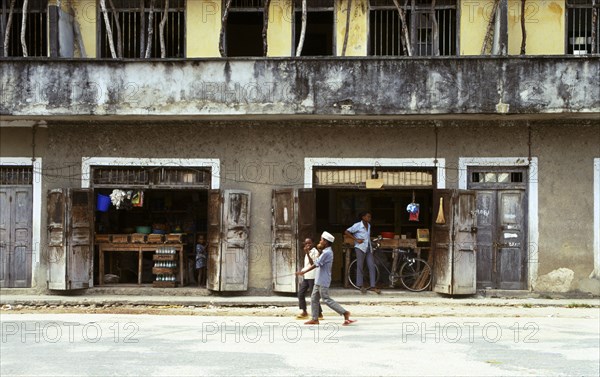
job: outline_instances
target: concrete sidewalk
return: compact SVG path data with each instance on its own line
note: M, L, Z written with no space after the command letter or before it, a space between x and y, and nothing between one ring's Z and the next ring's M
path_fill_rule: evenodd
M247 296L230 296L211 294L205 290L188 290L170 291L161 295L149 295L139 291L137 295L131 294L99 293L77 295L21 294L6 294L6 290L0 290L0 305L7 305L50 306L55 305L73 306L80 305L115 305L184 306L205 307L209 306L224 307L263 307L267 306L284 307L296 306L298 301L295 295ZM509 296L505 291L483 292L478 295L463 297L454 297L441 295L433 292L384 291L380 296L374 293L361 294L354 290L342 289L331 289L331 296L343 305L373 305L412 306L425 305L448 306L477 306L500 307L530 306L543 307L564 307L568 306L595 307L600 308L600 298L582 295L564 296L557 295L553 297L522 291L511 291Z

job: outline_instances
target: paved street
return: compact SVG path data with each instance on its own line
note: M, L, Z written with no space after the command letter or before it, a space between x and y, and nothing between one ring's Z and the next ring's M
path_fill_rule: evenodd
M599 308L556 309L532 311L525 317L508 315L490 316L485 314L495 308L472 309L466 316L406 317L380 317L358 316L356 325L342 327L340 318L328 311L320 326L309 327L288 316L224 316L85 314L15 314L1 312L1 376L45 375L94 376L122 375L177 376L200 375L322 375L558 375L597 376L599 372Z

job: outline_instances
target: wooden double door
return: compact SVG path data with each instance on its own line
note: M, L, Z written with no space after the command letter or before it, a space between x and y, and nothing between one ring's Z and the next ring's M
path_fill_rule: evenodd
M476 212L478 228L477 237L478 249L477 270L477 288L517 290L526 289L527 263L527 241L526 221L527 217L526 194L525 189L490 189L486 190L477 190L477 197Z
M1 186L0 191L0 288L31 288L32 274L32 196L33 190L31 186Z

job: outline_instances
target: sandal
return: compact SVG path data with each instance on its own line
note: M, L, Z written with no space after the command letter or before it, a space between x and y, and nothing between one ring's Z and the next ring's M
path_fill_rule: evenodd
M344 320L343 324L341 325L346 326L347 326L351 324L356 322L356 320L346 319L348 320Z

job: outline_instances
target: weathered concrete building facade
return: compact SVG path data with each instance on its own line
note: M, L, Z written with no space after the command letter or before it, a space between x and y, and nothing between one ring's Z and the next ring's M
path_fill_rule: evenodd
M600 292L600 59L592 47L578 46L569 28L575 7L569 1L533 2L527 16L539 21L528 25L526 54L518 57L521 31L508 11L518 2L501 0L497 2L438 1L437 18L432 22L430 1L416 1L414 8L406 9L409 37L377 49L382 37L400 32L381 20L381 15L399 17L393 2L354 0L347 18L347 1L320 2L309 11L307 29L305 47L314 57L296 57L299 8L290 1L271 2L266 13L263 2L233 3L221 42L220 33L225 7L218 1L186 1L174 5L170 14L184 14L183 21L168 17L170 25L184 24L183 46L175 49L177 36L166 41L172 57L160 59L160 43L154 42L151 60L124 53L141 50L122 43L123 58L111 59L107 30L100 6L93 1L77 1L49 11L48 58L1 58L1 144L2 286L64 289L92 287L100 283L99 255L89 234L120 233L133 226L167 223L191 234L205 234L209 241L208 288L214 291L293 292L301 248L296 239L328 230L339 238L361 209L374 212L374 232L392 231L415 239L418 228L430 230L433 236L419 245L435 264L437 290L446 293L461 293L444 286L462 278L451 267L467 260L478 288ZM145 192L144 209L95 211L97 195L109 195L114 188ZM267 31L255 37L267 44L267 58L234 55L258 55L237 44L226 32L258 30L251 14L267 15ZM319 39L307 31L329 27L330 51L320 51ZM465 213L451 206L461 193L472 193L474 201ZM344 282L341 243L337 244L334 281ZM410 223L405 208L411 202L421 203L420 220ZM105 260L125 277L128 270L139 271L124 261ZM436 224L439 205L448 219L456 218L456 228ZM139 281L152 279L140 250ZM367 190L365 184L371 178L383 178L382 189ZM480 51L490 30L491 57ZM421 41L422 27L439 30ZM458 241L462 233L470 233L471 241ZM451 262L443 255L454 246ZM221 46L230 57L217 57ZM415 56L401 56L406 46ZM251 36L244 43L254 47ZM52 24L53 13L60 22Z

